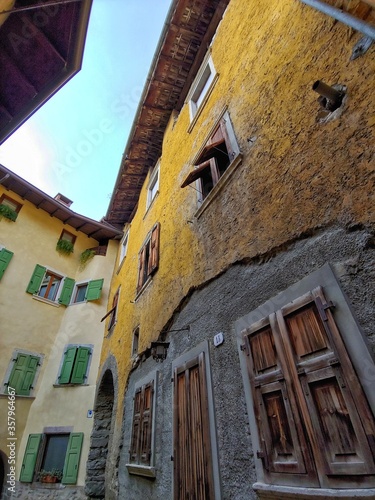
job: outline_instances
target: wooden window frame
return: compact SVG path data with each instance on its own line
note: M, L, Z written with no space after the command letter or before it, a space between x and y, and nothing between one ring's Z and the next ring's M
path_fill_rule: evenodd
M148 234L143 244L139 253L139 259L138 276L136 294L136 299L140 295L150 281L155 272L157 271L159 263L160 245L160 223L156 223Z
M63 229L60 236L59 240L63 240L64 239L72 243L72 245L74 245L77 237L76 235L70 232L65 229ZM63 236L66 236L67 234L68 238L67 238Z
M23 355L35 357L39 359L37 366L33 379L29 394L27 395L15 394L16 397L34 397L35 389L38 379L42 364L44 359L44 355L39 353L29 351L21 349L15 349L12 354L11 360L6 371L2 384L2 394L7 394L11 375L14 367L19 355Z
M2 194L0 197L0 204L3 204L4 200L9 201L13 206L14 204L15 208L11 207L9 208L11 208L18 214L23 206L23 205L15 200L9 196L5 194Z
M258 482L254 485L254 489L265 494L269 488L279 491L281 499L284 494L298 496L303 491L313 498L316 491L329 495L338 488L345 488L356 493L356 497L361 498L358 483L350 480L350 476L339 463L332 462L332 466L328 465L326 441L319 439L319 423L316 419L318 406L310 404L328 379L345 395L345 405L349 410L350 422L354 423L356 436L360 436L362 431L358 429L355 405L350 409L350 398L357 402L361 410L357 412L367 434L374 433L375 396L368 379L368 370L374 370L375 366L362 334L342 293L331 268L327 265L297 283L236 322L236 328L240 359L253 443ZM297 405L299 414L292 427L303 435L300 450L312 456L313 466L317 471L317 475L311 468L305 474L283 475L283 471L272 468L265 449L264 423L268 418L257 413L259 392L267 381L271 390L277 391L283 385L286 391L285 408ZM318 312L319 322L328 341L329 348L316 336L317 347L312 352L320 352L315 359L312 353L296 358L297 354L303 350L300 346L284 349L287 331L291 332L292 324L286 330L284 317L298 319L298 310L313 303ZM285 353L278 357L277 367L270 354L257 356L259 366L264 363L263 373L257 372L252 361L251 348L246 339L252 334L254 341L259 333L266 332L268 327L279 334L273 336L276 351ZM371 442L363 443L363 435L355 441L367 449L362 460L366 465L360 466L359 461L347 462L348 467L358 468L357 474L362 474L363 490L365 497L371 486L371 480L364 469L374 467L367 464L367 455ZM357 373L358 383L351 375L348 383L348 374ZM289 387L292 379L294 390ZM257 426L259 422L263 422L262 427ZM335 307L331 312L332 303ZM307 437L308 443L303 442Z
M131 427L129 451L129 461L126 465L127 469L130 474L152 478L156 478L155 459L155 435L157 404L158 380L158 370L155 371L138 381L134 386L134 398L132 422ZM146 423L143 406L145 390L151 390L152 400ZM147 443L148 450L142 449L142 432L145 422L147 425ZM140 399L140 407L138 412L137 406L137 394L141 394Z
M71 299L70 304L80 304L87 301L86 300L85 298L82 300L78 301L76 300L78 295L79 289L85 287L86 287L85 295L85 297L87 292L87 288L89 285L89 281L85 281L77 283L74 284L74 288Z

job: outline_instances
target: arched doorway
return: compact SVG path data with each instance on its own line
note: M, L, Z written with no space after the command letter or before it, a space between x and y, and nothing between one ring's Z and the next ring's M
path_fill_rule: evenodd
M97 394L96 402L94 410L94 422L87 465L85 492L90 498L105 498L105 475L108 451L109 443L112 432L112 418L115 394L113 377L111 371L107 370L103 376Z

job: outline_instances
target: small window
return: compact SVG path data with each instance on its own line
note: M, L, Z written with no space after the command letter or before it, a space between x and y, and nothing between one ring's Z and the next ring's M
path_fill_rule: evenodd
M132 356L136 356L138 354L139 342L139 327L138 327L134 330L133 334L132 349Z
M9 218L11 220L15 221L22 207L22 204L16 201L8 196L4 194L0 196L0 216L2 215L5 217ZM1 207L5 207L2 210ZM5 209L9 209L8 211Z
M158 163L154 168L150 176L149 184L148 185L146 210L149 208L157 194L159 189L159 184L160 166L160 162L158 162Z
M76 484L78 476L80 458L84 434L80 432L75 433L67 431L62 428L61 432L47 432L43 434L30 434L28 440L25 451L19 481L27 483L31 483L34 481L45 482L46 477L53 477L55 480L49 482L68 484Z
M58 385L70 384L79 385L85 384L87 380L91 356L92 354L92 346L84 345L68 345L64 353L60 370L60 373L58 377Z
M112 300L112 307L101 320L102 321L108 317L109 317L109 320L107 328L108 332L109 330L110 332L115 325L117 321L117 311L119 299L120 291L120 287L119 287L116 292Z
M135 387L132 427L129 460L127 467L130 473L142 475L150 477L155 477L154 462L154 434L155 424L156 402L155 396L157 380L157 372L150 377L139 382Z
M192 122L200 109L206 101L212 88L217 79L217 75L211 56L208 55L202 65L192 85L187 98L189 105L190 119Z
M239 154L239 149L235 137L228 113L226 112L207 141L198 157L194 163L195 168L189 174L183 183L181 187L185 187L197 180L197 188L201 195L201 202L205 199L219 181L233 161Z
M123 261L127 253L128 244L129 236L129 229L124 235L121 242L120 255L120 260L119 264L121 264Z
M59 239L61 240L65 240L70 242L73 244L74 244L76 239L76 235L75 235L64 229L61 234Z
M81 284L76 284L74 295L72 299L72 303L77 303L84 302L86 299L87 290L88 286L88 283L83 283Z
M47 270L44 275L41 285L37 293L37 295L48 300L55 301L63 278L60 276L52 272Z
M25 352L16 350L13 355L12 360L5 378L4 389L5 393L14 391L15 395L24 396L30 396L35 386L35 384L41 363L41 356L34 353Z
M148 235L145 242L140 251L139 256L139 266L137 288L137 293L139 293L144 285L146 284L157 269L159 261L159 241L160 225L161 224L157 223Z

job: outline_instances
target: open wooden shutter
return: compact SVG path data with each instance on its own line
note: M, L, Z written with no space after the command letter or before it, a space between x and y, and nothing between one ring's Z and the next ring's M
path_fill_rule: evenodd
M158 267L159 259L159 250L160 228L160 223L157 223L153 229L151 234L150 243L150 250L148 266L148 275L152 274Z
M137 294L143 285L145 280L144 278L145 274L146 256L146 244L142 249L140 253L139 264L138 278L137 285Z
M203 175L203 172L211 167L211 163L210 160L206 160L200 164L193 170L191 171L185 179L180 188L184 188L198 179Z
M143 401L143 396L142 387L136 390L134 398L134 404L133 417L132 432L130 452L130 463L138 463L140 454L140 438L141 424L141 420Z
M71 278L67 277L65 277L63 286L61 294L58 300L61 304L68 306L70 302L74 287L75 283L75 280Z
M33 387L33 384L38 365L39 365L39 358L35 356L19 353L16 359L14 364L9 378L8 387L14 388L17 395L23 395L25 396L30 395L30 391Z
M33 274L27 287L26 292L29 293L34 294L38 292L45 274L46 270L46 268L42 266L37 264L34 270Z
M34 474L35 466L38 455L40 445L42 437L42 434L29 434L28 441L26 447L22 465L19 480L22 482L32 482Z
M63 471L62 484L76 484L77 481L79 464L82 446L84 434L82 433L71 433L69 439L65 460Z
M64 359L60 374L58 378L60 384L66 384L70 383L76 356L78 348L76 347L70 347L65 351L64 355Z
M86 292L85 300L89 301L93 300L97 300L101 297L101 293L104 281L104 279L99 279L95 280L89 281Z
M210 435L206 379L205 372L205 358L203 352L194 359L175 368L174 373L174 500L193 498L209 500L214 498Z
M90 356L91 354L91 348L85 347L79 347L76 354L72 373L70 382L73 384L83 384L86 379L86 374Z
M14 254L10 251L4 248L0 250L0 281L10 261Z

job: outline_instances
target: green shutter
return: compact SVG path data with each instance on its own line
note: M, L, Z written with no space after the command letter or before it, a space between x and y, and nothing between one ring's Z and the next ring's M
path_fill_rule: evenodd
M66 351L64 355L64 359L59 378L59 384L65 384L70 383L71 375L73 371L73 368L77 350L77 347L71 347L66 350Z
M10 261L13 256L13 252L9 251L4 248L0 251L0 281Z
M64 282L61 294L58 300L61 304L68 306L72 295L75 283L75 280L71 278L67 277L64 280Z
M69 441L64 464L62 483L65 484L76 484L78 475L78 470L81 451L84 433L70 433Z
M92 300L96 300L100 298L103 285L104 279L96 279L98 280L93 280L88 283L85 300L89 301Z
M32 482L33 480L34 472L40 444L42 438L42 434L30 434L28 440L24 456L19 479L22 482Z
M87 347L79 347L78 350L75 361L74 366L73 372L71 378L71 384L82 384L85 382L87 369L88 364L91 353L91 349Z
M27 288L25 292L33 294L37 292L38 292L39 289L46 271L46 268L37 264L34 270L34 271Z
M37 368L39 364L39 358L35 356L28 355L20 353L17 357L13 366L9 379L8 383L8 387L14 388L17 395L29 395L33 384Z

